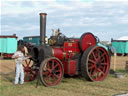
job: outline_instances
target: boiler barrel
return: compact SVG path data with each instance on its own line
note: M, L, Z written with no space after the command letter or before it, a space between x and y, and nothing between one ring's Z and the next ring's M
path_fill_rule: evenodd
M64 57L63 50L62 48L52 48L52 52L54 57L59 58L61 60L63 60Z
M52 48L52 53L54 57L59 58L60 60L64 60L64 59L72 59L72 58L75 58L77 54L78 55L78 53L77 52L71 52L71 51L66 52L66 51L65 52L63 48L56 48L54 47L54 48ZM75 56L75 57L74 56Z

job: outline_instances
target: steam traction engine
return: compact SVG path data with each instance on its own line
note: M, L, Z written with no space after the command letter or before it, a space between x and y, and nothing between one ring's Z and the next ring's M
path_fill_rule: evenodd
M42 83L46 86L53 86L58 84L62 79L64 74L66 74L72 76L77 75L81 75L90 81L99 81L104 80L107 75L109 71L110 63L110 59L108 53L103 47L97 46L96 47L97 40L93 34L88 32L89 33L84 33L80 38L80 39L71 38L67 38L67 37L58 32L59 33L55 36L51 36L49 39L49 44L45 44L46 20L46 13L40 13L40 46L34 46L28 47L29 53L32 57L28 63L27 61L25 65L24 63L25 79L25 81L33 81L37 76L38 74L38 72Z

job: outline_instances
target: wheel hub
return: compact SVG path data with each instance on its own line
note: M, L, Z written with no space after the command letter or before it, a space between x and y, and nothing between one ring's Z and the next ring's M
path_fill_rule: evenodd
M31 70L29 69L31 68L27 67L23 69L26 71L24 72L29 72Z
M55 74L55 70L54 70L50 73Z
M96 66L97 68L101 66L101 64L100 59L96 64Z

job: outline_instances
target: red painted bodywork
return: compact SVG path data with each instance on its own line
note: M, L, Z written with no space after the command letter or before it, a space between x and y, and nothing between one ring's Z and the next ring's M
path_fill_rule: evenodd
M63 52L63 48L52 47L54 57L58 58L59 60L63 60L64 56Z
M62 62L64 66L64 73L70 75L77 75L75 74L79 72L76 72L76 70L77 66L76 68L77 63L76 60L71 60L72 58L75 54L80 52L79 44L79 40L76 41L68 41L64 42L64 46L62 47L52 47L54 57L55 57L62 61Z
M52 47L53 51L53 55L61 60L67 59L71 59L74 55L75 53L79 53L80 52L79 47L79 42L78 41L72 42L73 41L69 42L64 42L64 46L62 47Z
M64 74L67 74L72 76L73 75L77 74L77 69L76 71L77 67L76 69L76 62L77 64L76 60L69 60L67 61L63 61L64 66L65 70L64 68Z
M73 52L80 52L79 47L79 42L77 41L73 41L75 42L64 42L64 43L63 51L66 52L70 52L68 51Z
M79 59L78 58L72 59L74 55L75 57L77 53L80 53L80 55L83 50L83 53L86 49L92 46L95 46L96 44L96 40L94 36L92 35L94 34L89 33L85 33L85 35L84 33L80 39L72 39L69 41L65 41L63 46L58 46L60 47L56 46L52 47L54 57L58 58L63 63L64 67L64 73L70 75L76 75L78 74L78 70L76 69L79 69L77 65L81 65L76 63L80 63L76 61Z

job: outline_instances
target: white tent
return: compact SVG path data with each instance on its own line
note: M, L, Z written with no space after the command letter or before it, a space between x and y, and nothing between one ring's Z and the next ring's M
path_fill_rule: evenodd
M118 39L119 40L128 40L128 36L123 36Z

